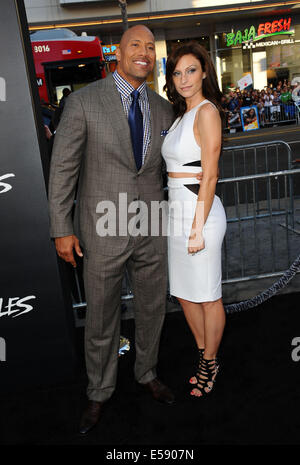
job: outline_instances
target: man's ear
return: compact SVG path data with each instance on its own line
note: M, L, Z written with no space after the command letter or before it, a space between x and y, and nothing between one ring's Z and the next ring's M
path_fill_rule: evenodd
M115 51L116 56L118 63L121 59L121 52L120 47L117 47L116 53Z

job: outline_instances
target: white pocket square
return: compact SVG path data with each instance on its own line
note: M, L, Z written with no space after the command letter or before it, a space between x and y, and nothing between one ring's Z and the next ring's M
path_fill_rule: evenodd
M162 137L167 135L168 134L168 130L162 130L160 134Z

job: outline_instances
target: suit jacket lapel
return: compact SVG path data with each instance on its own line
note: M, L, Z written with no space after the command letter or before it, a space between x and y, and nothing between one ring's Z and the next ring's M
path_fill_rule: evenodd
M115 84L112 73L105 78L105 86L104 91L102 90L100 96L101 100L104 105L104 109L109 119L111 124L115 129L116 135L119 139L120 143L120 149L123 150L124 154L127 158L130 166L136 171L136 166L132 146L130 131L129 125L125 114L120 96Z
M157 107L153 93L150 89L147 89L148 98L149 100L151 124L151 138L149 146L146 154L144 163L140 171L141 172L143 171L151 159L152 154L156 151L157 144L160 143L159 119L159 110Z

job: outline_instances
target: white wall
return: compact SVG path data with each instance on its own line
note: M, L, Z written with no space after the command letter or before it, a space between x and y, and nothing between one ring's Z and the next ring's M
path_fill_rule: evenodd
M252 53L253 65L253 85L255 89L263 89L268 84L267 79L267 56L266 51L256 51Z
M196 8L213 8L217 6L234 5L239 5L245 3L256 3L264 0L213 0L215 1L209 0L151 0L148 2L150 5L150 11L157 11L178 10Z
M86 1L80 5L70 6L62 6L61 0L25 0L25 6L29 23L54 21L60 21L76 19L91 18L99 18L109 16L120 15L120 9L116 0L109 3L98 2L98 3ZM211 8L229 5L240 5L244 3L259 3L264 0L171 0L145 0L135 1L127 0L128 6L128 14L139 14L177 10L177 11L189 9L206 8Z

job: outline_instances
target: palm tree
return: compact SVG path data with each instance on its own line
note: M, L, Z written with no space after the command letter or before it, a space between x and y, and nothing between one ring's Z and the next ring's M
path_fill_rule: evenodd
M119 7L121 8L122 17L123 23L123 29L125 32L128 28L127 10L127 1L125 0L118 0Z

